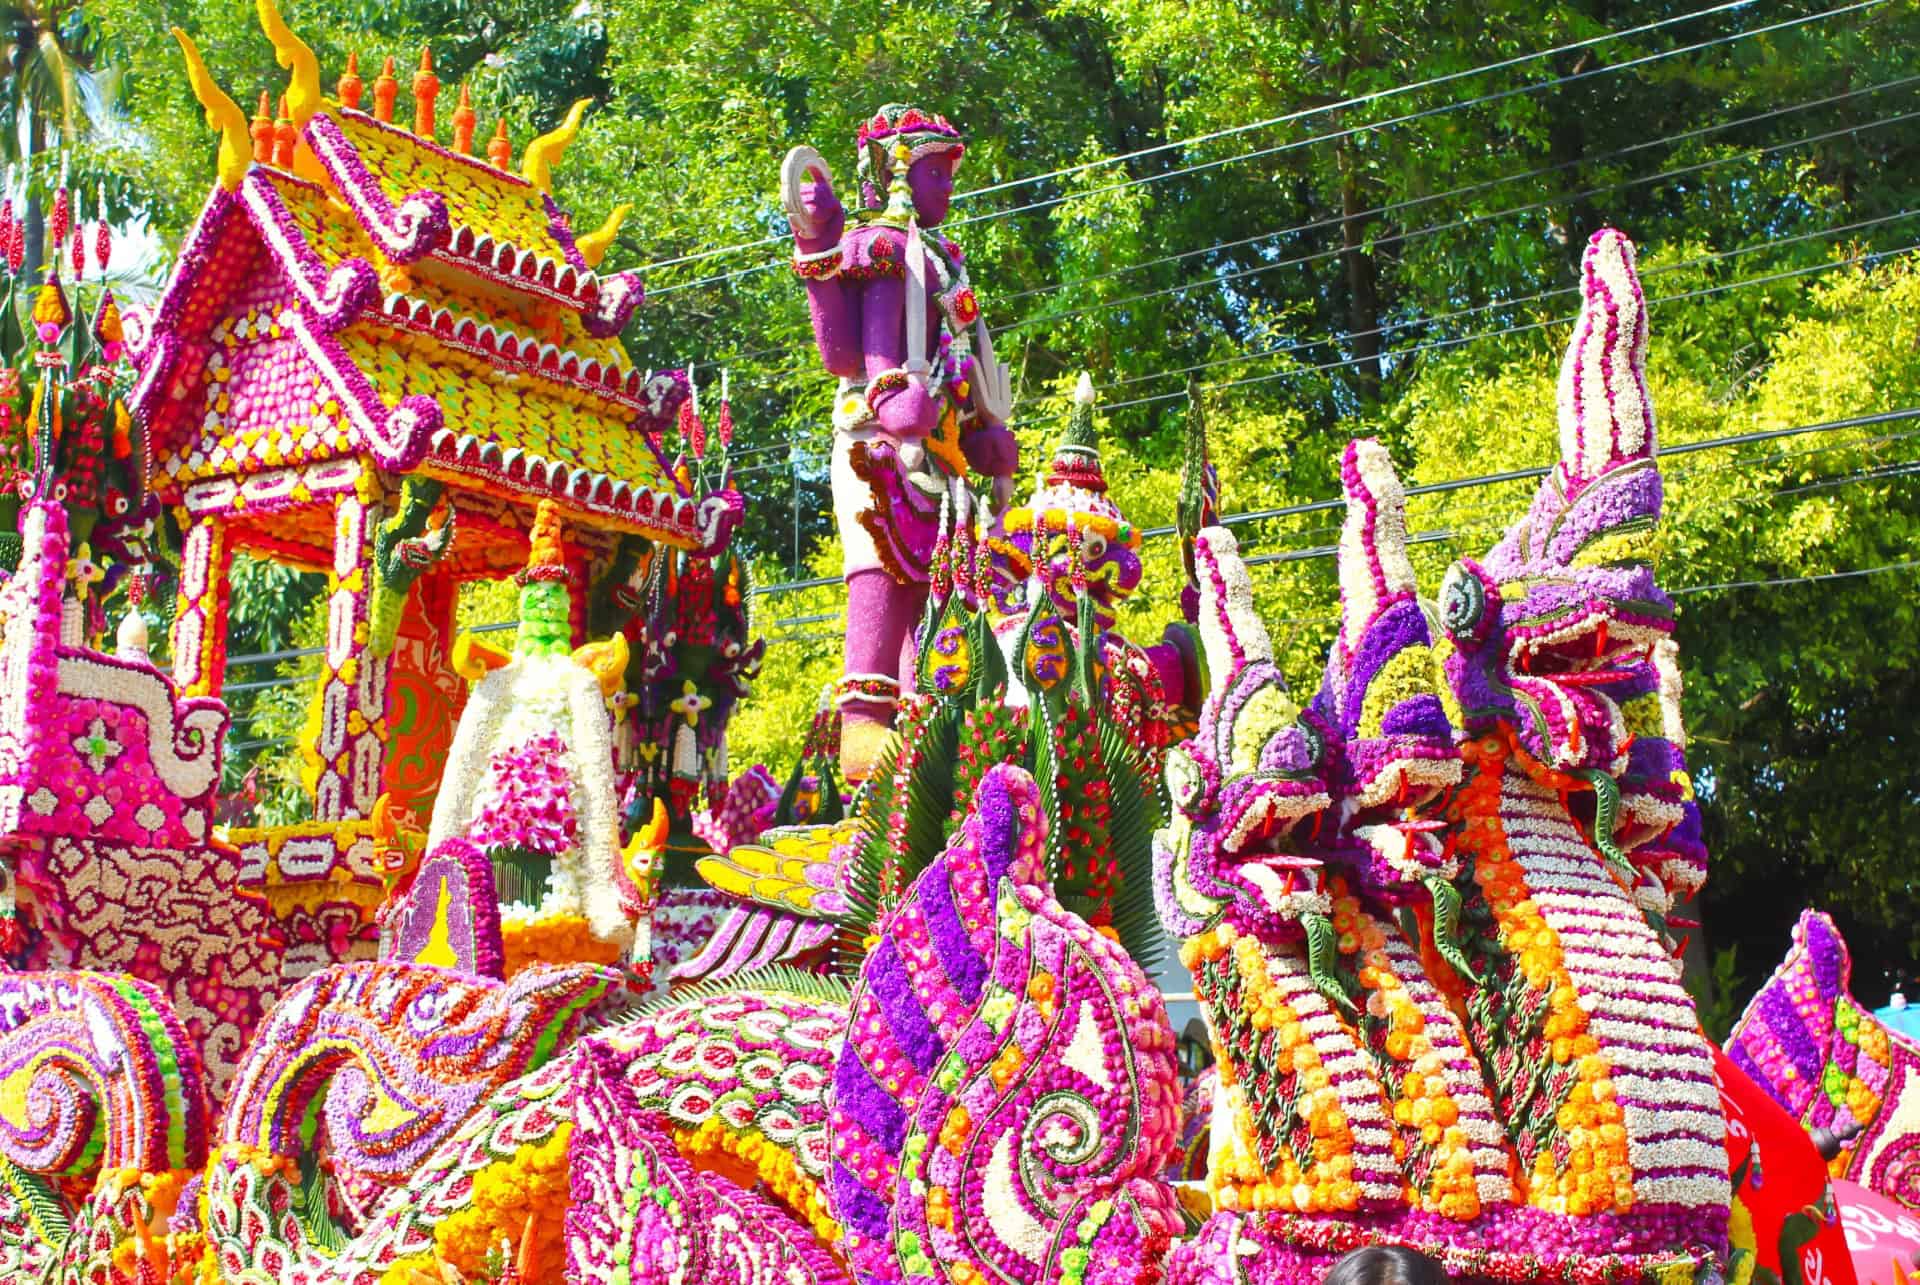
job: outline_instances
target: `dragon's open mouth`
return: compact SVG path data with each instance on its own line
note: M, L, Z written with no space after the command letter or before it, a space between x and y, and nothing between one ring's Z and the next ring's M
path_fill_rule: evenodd
M1554 632L1517 639L1509 651L1513 670L1517 675L1545 679L1564 686L1581 687L1601 686L1639 677L1651 667L1651 648L1665 633L1653 628L1624 625L1603 615L1587 615Z
M1271 853L1291 847L1295 832L1307 817L1325 807L1327 797L1314 791L1290 792L1287 787L1299 791L1300 783L1276 776L1262 784L1262 774L1257 774L1242 784L1248 786L1240 799L1223 804L1220 849L1226 856L1244 856L1256 853Z

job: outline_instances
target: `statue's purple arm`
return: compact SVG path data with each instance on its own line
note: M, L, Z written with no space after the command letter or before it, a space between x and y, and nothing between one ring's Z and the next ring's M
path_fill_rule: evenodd
M869 380L904 366L907 360L905 315L907 284L900 276L880 276L868 281L860 307L865 356L865 374ZM938 426L941 405L923 381L883 390L869 399L882 428L898 438L925 438ZM929 335L937 334L937 319L930 319Z
M857 379L863 376L858 294L856 286L835 275L822 279L806 279L809 308L817 348L828 371L838 377ZM801 255L816 254L840 246L845 228L845 211L833 189L830 178L818 170L810 170L802 201L813 220L814 235L795 234L796 251Z

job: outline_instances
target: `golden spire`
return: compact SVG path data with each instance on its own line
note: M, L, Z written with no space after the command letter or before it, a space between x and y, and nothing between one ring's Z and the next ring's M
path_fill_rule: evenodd
M506 170L511 162L511 145L508 138L506 123L503 119L497 122L496 130L487 147L487 155L490 162L498 169Z
M359 109L365 86L358 73L358 59L357 52L349 52L345 71L337 83L337 93L340 100L347 108Z
M323 106L318 63L312 51L283 21L275 0L256 0L256 9L263 30L274 47L278 64L291 72L287 95L289 118L297 131L303 128L309 118Z
M204 110L207 126L219 132L221 139L217 163L217 177L222 187L230 191L237 189L251 162L251 139L246 115L212 78L191 38L181 28L175 27L170 30L181 47L187 64L188 79L196 97Z
M452 142L453 151L461 155L470 155L478 117L471 107L469 86L463 82L460 88L458 104L452 116L453 137Z
M440 82L434 74L430 46L423 45L420 64L413 78L411 87L415 100L414 133L423 139L432 140L435 132L435 101L440 88Z
M597 269L603 260L617 233L632 208L631 203L622 203L614 208L599 229L577 238L575 244L585 262L591 267Z
M591 103L591 99L581 99L573 104L562 124L554 130L537 138L527 146L523 155L522 176L539 191L552 192L552 168L577 134L585 110Z

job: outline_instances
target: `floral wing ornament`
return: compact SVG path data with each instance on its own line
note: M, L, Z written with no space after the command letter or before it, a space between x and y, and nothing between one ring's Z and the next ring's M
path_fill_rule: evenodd
M836 1067L831 1192L846 1231L847 1259L860 1280L1087 1279L1090 1261L1127 1260L1128 1271L1098 1279L1145 1280L1179 1222L1170 1191L1156 1180L1178 1128L1173 1038L1158 995L1123 950L1059 907L1044 879L1044 814L1032 778L1004 765L987 772L959 834L882 926L853 997L849 1041Z
M1920 1049L1892 1033L1851 995L1851 955L1833 920L1822 911L1805 910L1796 924L1788 955L1754 997L1729 1036L1726 1049L1729 1060L1811 1133L1835 1176L1847 1178L1913 1208L1920 1209L1920 1148L1913 1145L1920 1121Z

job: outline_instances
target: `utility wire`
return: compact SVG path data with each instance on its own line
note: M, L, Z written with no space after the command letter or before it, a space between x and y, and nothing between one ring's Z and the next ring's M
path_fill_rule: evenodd
M954 228L1018 215L1127 188L1210 170L1228 164L1277 154L1324 142L1332 142L1445 114L1633 69L1675 57L1879 6L1884 0L1858 0L1851 4L1626 60L1462 100L1458 100L1375 122L1368 122L1226 157L1147 175L1100 187L1066 193L1001 210L947 221L942 227ZM785 266L786 260L780 259L665 286L651 293L657 297L683 290L732 281ZM784 238L773 236L759 242L770 245Z
M1678 516L1692 517L1740 506L1769 502L1788 496L1920 474L1920 460L1900 460L1751 496L1734 496L1705 505L1678 505ZM1920 565L1918 561L1859 571L1830 573L1771 581L1753 581L1688 587L1669 591L1669 596L1718 590L1847 578ZM1407 546L1457 541L1477 532L1504 530L1510 519L1501 518L1425 530L1406 536ZM1852 425L1852 421L1831 421L1825 424L1681 444L1660 454L1671 456L1745 441L1768 440L1783 434ZM1319 560L1339 555L1337 543L1250 556L1244 559L1247 566L1269 566ZM773 620L770 629L788 628L843 620L844 608ZM307 680L300 677L284 677L228 686L231 691L304 686ZM833 640L834 634L763 634L768 644ZM1500 482L1544 475L1548 468L1485 476ZM1303 618L1282 622L1301 625L1338 622L1339 616ZM236 752L280 742L245 742L231 747ZM468 632L515 627L511 621L473 628ZM1434 493L1443 483L1424 488L1408 488L1407 495ZM1749 459L1728 467L1750 467L1765 461ZM1891 414L1920 417L1919 407ZM1476 479L1459 479L1454 485L1457 490ZM837 582L824 577L816 585ZM1671 480L1699 471L1690 469ZM1323 503L1345 505L1345 499ZM1871 422L1880 417L1854 417Z
M1918 406L1775 429L1749 432L1676 444L1660 448L1659 455L1664 458L1812 434L1833 432L1920 419ZM1408 497L1446 493L1490 485L1543 477L1551 470L1545 466L1476 475L1404 488ZM1223 516L1219 524L1229 526L1284 517L1343 509L1347 502L1343 496ZM755 587L753 594L769 596L839 584L840 577L817 577L811 579ZM1162 538L1174 534L1174 528L1162 526L1143 530L1143 539Z
M1348 215L1332 216L1176 253L1050 285L1037 286L997 297L996 303L1007 304L1032 296L1053 294L1155 267L1279 238L1334 227L1350 219L1377 220L1414 208L1481 192L1575 168L1600 165L1639 151L1686 142L1700 137L1915 84L1920 76L1908 76L1624 146L1618 149L1382 205ZM730 365L790 351L791 345L772 345L739 353L709 364ZM1260 271L1295 265L1329 256L1324 254L1260 265ZM768 382L811 368L812 362L785 367L765 377ZM1423 235L1467 225L1457 220L1409 235ZM993 332L1000 335L1036 319L1024 317ZM1099 306L1114 306L1153 294L1131 296ZM1219 281L1217 277L1185 284L1182 288ZM1065 319L1069 313L1039 320ZM1519 207L1521 213L1534 207Z
M1507 299L1496 300L1447 313L1411 318L1349 333L1296 340L1266 348L1208 360L1169 370L1150 372L1113 381L1104 388L1114 389L1152 380L1178 377L1241 362L1261 359L1368 335L1384 335L1418 327L1431 326L1487 312L1517 307L1578 293L1582 287L1574 284ZM1913 217L1917 211L1909 209L1886 215L1782 238L1772 239L1648 268L1641 273L1642 279L1787 246L1856 232Z
M1649 303L1668 303L1712 296L1756 285L1763 285L1920 250L1920 241L1884 251L1865 252L1841 259L1649 299ZM1484 340L1570 324L1577 320L1577 314L1440 339L1379 355L1379 360L1400 359ZM1211 392L1344 369L1372 359L1355 357L1203 385L1202 391ZM1185 390L1114 402L1105 407L1107 412L1186 398Z
M1909 460L1870 468L1812 483L1765 492L1756 496L1734 496L1709 504L1679 507L1679 515L1696 516L1797 494L1913 475L1920 471L1920 461ZM1405 537L1408 547L1430 543L1451 543L1476 534L1505 530L1511 523L1510 517L1424 530ZM1249 567L1306 562L1338 556L1338 544L1324 544L1308 548L1287 550L1251 556L1243 560Z
M1750 160L1920 118L1920 109L1755 149L1530 202L1504 209L1371 238L1369 248L1391 245L1606 194L1689 176L1724 165ZM1093 312L1100 312L1205 287L1217 287L1287 268L1335 258L1348 252L1344 247L1334 247L1178 284L1068 309L1062 312L1032 314L993 331L998 336L1029 325L1056 323Z
M1735 0L1617 32L1612 32L1456 72L1244 124L1020 178L974 188L953 197L955 204L992 193L1027 186L1177 149L1182 149L1318 115L1327 114L1404 94L1502 70L1532 61L1588 48L1748 6L1753 0ZM777 244L791 233L778 233L762 238L660 260L641 266L637 271L645 272Z

